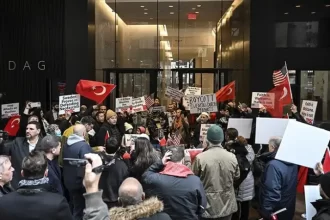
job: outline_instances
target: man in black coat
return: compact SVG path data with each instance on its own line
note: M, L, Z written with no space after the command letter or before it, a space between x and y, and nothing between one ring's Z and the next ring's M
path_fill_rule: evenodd
M144 187L147 197L156 196L164 203L164 210L172 219L189 220L198 220L203 211L207 203L204 189L199 177L195 176L191 170L184 165L184 157L185 155L183 146L178 146L174 147L170 147L168 152L166 152L162 161L157 162L150 167L142 176Z
M68 203L64 197L55 193L49 192L49 187L47 175L47 158L42 152L34 151L28 154L28 156L23 159L22 166L22 172L23 180L19 181L19 186L16 192L9 193L0 199L0 206L1 220L33 220L37 219L58 220L60 219L71 220L72 218Z
M41 127L40 123L35 121L32 121L27 124L26 131L26 137L16 137L15 140L4 149L6 155L10 156L12 165L15 170L13 176L13 180L12 178L11 184L14 189L16 189L18 185L18 183L22 178L20 171L21 173L21 168L22 162L24 157L28 156L29 152L30 152L35 149L36 146L40 144L41 139L40 137Z

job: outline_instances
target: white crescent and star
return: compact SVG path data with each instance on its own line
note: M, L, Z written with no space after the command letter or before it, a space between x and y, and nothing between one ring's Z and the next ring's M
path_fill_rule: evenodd
M20 118L18 118L14 119L11 123L11 127L14 127L14 122L17 121L16 125L17 124L21 123L20 122Z
M100 96L105 94L106 90L107 89L103 86L100 87L102 87L102 91L100 93L94 92L95 95ZM94 90L97 88L93 87L93 91Z
M226 94L229 95L232 93L232 88L228 88L231 90Z
M283 87L283 94L279 100L281 100L287 96L288 92L286 87Z

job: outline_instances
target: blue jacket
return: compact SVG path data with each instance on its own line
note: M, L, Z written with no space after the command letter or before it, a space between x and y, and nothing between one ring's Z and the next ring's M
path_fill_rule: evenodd
M284 220L293 219L295 211L296 195L297 180L298 172L298 166L293 164L274 159L275 154L273 152L270 159L267 163L261 180L259 196L260 206L260 213L264 219L270 219L271 214L281 209L286 208L287 210L277 215L279 220Z
M62 195L63 195L63 188L61 180L61 172L60 168L58 164L58 160L54 159L55 160L48 160L48 173L49 183L51 186L53 191Z
M84 138L79 136L75 134L73 134L68 137L67 144L63 149L63 158L67 158L84 159L84 155L92 152L92 150L88 143L86 142ZM73 166L67 163L68 162L63 162L63 173L64 183L66 187L69 191L79 190L84 189L82 181L83 181L85 169L84 167L79 167Z

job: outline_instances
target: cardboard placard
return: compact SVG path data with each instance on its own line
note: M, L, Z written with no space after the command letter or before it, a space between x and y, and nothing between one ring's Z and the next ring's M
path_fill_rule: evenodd
M12 103L8 104L2 104L1 107L1 118L9 118L13 116L19 115L19 103Z
M166 96L171 98L171 99L179 102L184 95L180 90L167 86L166 92L165 94Z
M303 100L301 109L300 113L303 117L307 123L312 124L313 124L316 112L317 105L318 103L317 101Z
M262 103L268 104L267 105L267 107L270 108L274 108L275 100L275 95L274 93L260 92L252 92L251 107L252 108L261 108L262 106L261 102L260 104L260 99L262 99Z
M121 98L116 98L116 112L120 112L129 110L131 108L132 104L132 99L134 98L130 97L125 97Z
M190 113L195 114L201 113L204 112L216 112L218 111L217 102L215 94L206 94L208 95L194 96L190 97L189 99L190 109Z
M78 94L71 94L73 95L69 95L59 96L59 114L65 114L65 112L80 112L80 95Z

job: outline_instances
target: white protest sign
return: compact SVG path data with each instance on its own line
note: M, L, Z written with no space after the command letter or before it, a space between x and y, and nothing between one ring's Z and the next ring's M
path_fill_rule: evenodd
M166 96L171 98L172 99L176 101L180 101L181 99L184 95L180 90L167 86L167 88L165 94Z
M125 134L124 139L125 137L125 146L134 146L135 144L135 140L141 136L140 134Z
M247 118L229 118L228 124L227 128L235 128L238 132L239 136L242 136L247 139L250 139L251 135L252 125L253 119Z
M205 141L204 140L207 134L208 129L213 125L211 124L201 124L200 132L200 136L199 140L201 141Z
M320 189L319 185L305 185L304 188L305 199L306 215L306 219L308 220L312 220L312 218L316 215L317 211L316 210L312 204L312 202L314 202L319 199L323 199L322 198L320 194Z
M125 97L121 98L116 98L116 112L125 111L126 111L131 108L132 104L132 97Z
M218 110L217 106L217 102L215 94L206 94L208 95L195 96L189 97L190 111L191 114L196 114L204 112L217 112Z
M274 108L275 100L275 95L274 93L260 92L252 92L251 107L252 108L260 108L262 106L259 99L262 99L262 103L266 105L267 105L268 108Z
M189 87L187 88L186 88L184 96L185 95L192 95L194 96L201 95L201 88L199 87Z
M8 104L2 104L1 107L1 118L9 118L13 116L19 115L19 103L12 103Z
M185 91L185 96L183 97L183 101L182 103L186 110L190 110L190 106L189 99L191 96L197 96L201 95L201 88L199 87L188 87Z
M59 96L59 114L65 114L65 112L80 112L80 95L78 94L71 94L73 95L69 95Z
M145 101L145 97L141 96L143 97L135 98L133 98L132 101L132 110L133 112L137 112L146 111L147 109Z
M313 124L316 112L317 104L318 104L317 101L303 100L300 114L301 114L307 123L312 124Z
M152 112L165 112L165 108L166 110L165 106L154 106L150 108L149 111Z
M282 137L283 137L286 128L289 121L290 120L296 121L294 120L296 119L274 118L267 118L257 117L256 122L256 132L255 143L258 144L268 144L270 138L275 136Z
M276 159L299 165L307 167L313 169L318 162L322 161L325 152L330 139L330 132L323 129L319 128L303 123L295 121L290 120L285 131L280 147L276 154Z

